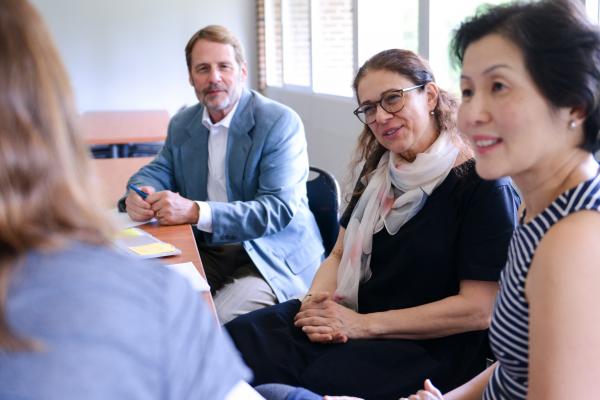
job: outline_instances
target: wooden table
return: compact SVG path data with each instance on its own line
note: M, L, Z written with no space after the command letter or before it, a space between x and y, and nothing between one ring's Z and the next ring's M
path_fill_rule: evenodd
M119 157L119 149L132 143L143 143L160 142L165 140L167 132L169 120L169 113L165 110L121 110L117 111L90 111L84 112L81 116L81 124L85 137L86 142L90 145L111 145L113 158Z
M125 194L126 184L129 178L142 167L150 162L154 158L150 157L141 157L137 158L125 158L93 159L92 162L96 175L99 179L103 197L102 204L108 208L116 207L118 200Z
M158 258L160 261L166 264L171 264L188 262L192 262L200 274L206 279L206 277L192 230L190 225L161 226L157 222L153 222L138 226L140 228L165 242L172 244L181 250L181 255ZM210 292L202 292L202 295L216 315L215 307Z
M126 158L96 159L92 160L104 197L104 203L107 208L115 208L118 200L124 193L127 180L140 168L148 163L153 158ZM182 255L160 258L159 260L167 264L192 262L201 275L206 278L193 233L190 225L162 226L155 222L146 224L139 227L163 241L172 244L182 251ZM214 312L214 304L210 292L202 292L203 296Z

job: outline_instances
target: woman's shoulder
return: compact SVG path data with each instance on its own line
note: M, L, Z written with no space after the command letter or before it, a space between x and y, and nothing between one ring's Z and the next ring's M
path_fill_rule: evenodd
M35 338L47 351L30 355L19 355L25 360L19 364L6 359L6 365L13 369L21 384L51 366L61 373L69 354L76 354L87 363L69 371L69 382L57 379L46 382L46 389L50 387L57 393L81 393L93 387L94 398L115 398L115 393L126 393L129 397L154 398L162 386L167 384L171 393L193 393L199 398L220 398L236 382L246 377L247 372L227 338L220 334L214 317L199 296L182 277L159 264L133 258L107 247L77 242L73 242L56 251L32 251L14 270L11 276L7 308L8 320L14 331L27 338ZM230 371L229 378L221 385L214 385L215 374ZM34 394L30 398L38 398L39 387L32 385L26 391ZM103 376L101 380L89 378L99 374ZM198 368L203 365L211 365L211 369ZM123 375L128 377L123 384Z
M581 268L589 268L600 273L596 260L600 259L600 225L600 209L582 209L567 215L549 228L545 235L541 238L540 243L536 251L536 260L545 265L557 265L557 273L572 273L577 270L579 264ZM562 265L569 265L569 269L564 269Z
M451 174L455 179L463 181L468 184L477 185L482 185L490 187L509 186L513 187L512 180L508 177L502 177L497 179L489 180L483 179L477 174L476 167L476 161L471 158L453 168Z
M448 180L453 189L453 192L457 195L469 198L473 196L478 197L485 197L490 195L494 196L499 194L507 199L514 200L520 204L520 197L513 184L512 180L508 177L502 177L497 179L489 180L484 179L479 176L476 171L476 165L475 160L471 159L453 168Z
M529 301L543 301L547 303L561 298L562 304L554 304L558 307L563 306L568 302L571 310L579 310L590 304L585 302L576 303L577 299L587 299L586 301L595 301L597 296L591 294L596 293L595 284L600 278L600 269L597 261L600 257L600 213L596 210L582 210L565 217L552 226L541 239L535 253L527 279L526 286L526 294ZM588 295L580 296L583 292Z
M94 308L115 306L124 311L139 309L151 304L157 307L164 307L168 302L178 301L172 297L185 295L188 284L181 277L154 261L143 260L130 256L110 247L74 241L58 249L50 250L37 250L29 252L23 259L15 270L11 280L12 293L29 298L40 295L57 302L77 302Z
M8 302L16 323L21 324L24 332L37 333L41 325L33 323L39 315L55 315L54 319L42 321L49 324L48 330L54 329L56 324L70 325L72 330L79 330L86 335L90 331L101 331L124 342L130 336L123 334L123 329L130 331L145 331L148 339L160 337L171 323L182 318L193 322L197 331L208 329L213 317L198 294L182 276L159 263L135 258L108 247L75 241L53 251L32 251L16 267L10 277ZM127 343L133 347L137 344ZM94 316L90 321L88 316Z
M83 277L98 273L113 278L115 273L123 275L141 275L145 276L157 274L159 269L155 268L158 264L154 261L146 261L127 254L109 245L92 244L80 241L70 241L55 249L45 250L31 250L23 260L23 267L26 273L34 273L40 275L56 276L66 274L75 274Z
M470 160L452 171L450 182L447 192L457 210L459 216L476 222L480 229L484 226L497 228L499 224L511 230L518 224L518 210L521 200L519 195L509 178L503 178L492 180L485 180L477 175L474 161Z

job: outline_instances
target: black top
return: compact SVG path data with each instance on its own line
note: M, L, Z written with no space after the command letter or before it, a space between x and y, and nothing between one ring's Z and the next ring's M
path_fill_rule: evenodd
M452 170L448 176L426 201L422 209L393 236L384 229L374 235L371 262L372 278L359 286L359 312L366 313L411 307L432 302L458 293L460 280L496 281L506 261L508 244L514 228L519 199L508 178L487 182L477 176L473 161ZM346 227L359 196L354 196L341 219L341 225ZM362 189L358 183L355 193Z
M371 263L372 278L359 286L359 312L364 313L405 308L429 303L457 294L461 279L496 281L506 261L508 244L517 220L518 197L508 179L485 181L479 178L472 162L454 169L426 201L422 209L392 237L384 230L374 235ZM347 343L328 345L310 342L302 331L293 325L293 320L300 307L300 302L289 301L241 316L226 326L255 377L254 384L276 382L305 387L322 394L345 394L376 400L396 399L414 393L422 387L424 379L429 377L444 392L465 382L483 370L488 352L487 331L473 331L432 339L351 339ZM340 221L346 227L357 199L353 200Z

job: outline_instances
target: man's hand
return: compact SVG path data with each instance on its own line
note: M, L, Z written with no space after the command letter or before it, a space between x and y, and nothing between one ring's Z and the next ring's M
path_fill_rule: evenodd
M348 339L365 337L363 315L355 312L333 301L328 292L319 292L313 294L304 300L300 310L296 315L294 321L295 326L301 328L312 342L329 343L345 343Z
M198 222L200 210L196 202L185 198L176 193L169 191L161 191L150 194L146 200L150 205L158 222L162 225L195 224Z
M152 219L155 215L154 211L151 209L151 205L147 200L145 200L134 191L130 189L125 200L126 210L130 218L134 221L146 221ZM149 195L155 192L155 188L150 186L141 186L140 189L144 192L149 194Z

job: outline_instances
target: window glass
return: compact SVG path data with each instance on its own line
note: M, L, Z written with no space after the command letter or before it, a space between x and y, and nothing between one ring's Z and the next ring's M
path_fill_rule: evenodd
M283 80L285 84L304 86L310 86L311 82L310 67L311 63L310 56L310 4L309 0L283 0L282 4L283 26Z
M586 0L585 4L586 6L586 11L588 16L592 22L597 23L599 22L599 4L598 0Z
M283 64L282 43L281 0L265 0L265 29L266 73L267 85L272 86L281 86L283 82Z
M351 84L353 76L353 25L352 0L313 0L312 4L313 62L313 90L317 92L335 95L352 96Z
M418 52L419 0L358 0L357 20L358 28L358 66L362 65L368 58L381 51L392 48L400 48Z
M459 8L455 2L450 2L446 0L430 0L429 36L430 40L429 47L429 61L439 86L457 95L459 92L459 77L460 71L452 67L450 60L449 46L454 32L465 18L474 15L478 7L486 4L493 5L501 4L507 2L504 0L461 0Z

